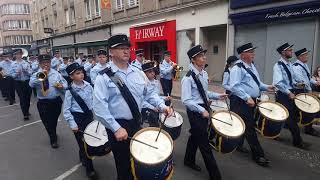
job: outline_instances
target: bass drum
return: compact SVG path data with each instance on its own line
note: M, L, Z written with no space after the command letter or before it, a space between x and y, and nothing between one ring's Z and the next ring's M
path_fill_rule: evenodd
M167 118L164 125L164 130L169 133L172 139L175 140L180 136L183 123L183 117L178 112L174 111L173 115ZM163 114L162 113L160 119L162 124L165 118L165 115Z
M294 102L299 111L299 120L298 125L302 126L306 126L313 123L316 119L315 118L318 113L319 113L320 109L320 101L316 96L308 94L309 93L301 93L297 95L296 96Z
M108 154L111 152L111 148L109 142L107 133L105 128L100 122L95 120L88 124L84 132L85 132L83 136L84 136L84 144L87 156L90 158L92 158L94 156L103 156Z

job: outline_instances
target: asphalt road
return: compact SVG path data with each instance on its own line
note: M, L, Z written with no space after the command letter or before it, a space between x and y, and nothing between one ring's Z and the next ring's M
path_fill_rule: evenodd
M58 132L60 148L55 150L50 147L47 135L41 122L36 107L36 100L33 99L30 111L32 115L30 121L24 122L22 114L20 110L19 105L7 106L7 103L0 98L0 157L1 161L0 166L0 180L81 180L86 179L84 169L79 163L77 146L73 135L61 116L58 125ZM283 130L281 136L285 140L281 142L265 139L260 137L261 143L265 151L267 156L271 161L271 167L265 168L258 166L251 160L251 156L242 154L236 152L226 155L214 153L222 175L224 180L312 180L318 180L320 176L320 139L303 134L303 139L313 144L311 151L305 151L294 148L291 144L291 138L288 130ZM208 176L201 156L198 151L197 162L202 168L202 172L196 172L183 166L183 161L188 135L189 124L184 107L179 100L174 100L175 108L183 117L184 121L181 137L176 141L174 155L175 163L173 180L207 180ZM101 179L110 180L116 179L116 173L112 153L104 157L99 157L94 160L94 166Z

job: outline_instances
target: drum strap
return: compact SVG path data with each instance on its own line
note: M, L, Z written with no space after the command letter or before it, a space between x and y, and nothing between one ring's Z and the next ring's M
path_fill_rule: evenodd
M241 68L245 69L251 76L258 86L259 88L260 86L260 82L255 74L249 69L245 67L243 63L237 63L236 65Z
M196 84L197 88L204 103L205 107L206 110L210 113L211 110L210 109L209 103L204 89L201 83L201 82L194 72L191 70L189 70L189 71L186 76L187 76L187 77L191 75Z
M293 88L293 84L292 77L291 73L288 68L283 62L279 61L278 60L278 65L281 65L284 69L285 70L290 82L290 84Z
M310 74L306 68L302 65L298 63L294 63L293 65L295 66L299 66L303 68L307 75L310 82L311 76L310 78Z
M84 101L76 91L70 86L69 86L68 90L69 90L72 96L78 104L86 116L91 119L93 118L93 114L91 110L88 107Z
M103 74L105 73L118 88L120 90L121 94L128 105L130 109L132 115L134 119L135 120L136 120L138 124L141 124L141 120L142 116L137 103L129 89L120 77L119 77L113 72L112 71L110 67L108 67L98 73Z

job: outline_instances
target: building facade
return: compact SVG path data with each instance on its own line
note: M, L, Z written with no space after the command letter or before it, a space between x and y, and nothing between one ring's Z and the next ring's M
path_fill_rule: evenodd
M319 29L320 19L320 1L316 0L283 0L279 1L265 0L246 1L240 0L230 0L229 31L229 45L228 53L233 55L236 51L235 50L239 45L248 42L252 42L256 47L257 45L255 63L264 80L268 83L272 82L273 65L277 62L280 57L276 50L277 47L286 42L290 44L294 44L294 50L305 48L311 51L309 58L309 68L314 69L320 65L320 33ZM295 61L295 57L291 60Z
M208 70L210 79L216 81L221 81L222 73L226 57L227 47L228 2L224 0L49 0L33 0L32 5L32 24L34 39L37 40L37 45L41 52L47 52L51 49L60 49L64 55L74 55L80 52L87 54L92 53L98 48L104 48L108 42L104 41L113 34L123 33L128 35L132 43L132 49L131 59L135 59L134 50L141 48L145 49L146 59L151 59L160 62L163 58L163 53L166 49L172 52L172 59L185 69L185 73L188 69L188 65L190 61L186 53L189 48L196 44L201 44L208 49ZM52 34L44 33L44 28L48 28L52 29Z
M23 48L25 53L30 49L31 43L33 40L32 34L31 21L30 4L31 0L1 0L0 3L0 47L0 51L11 50L17 48Z

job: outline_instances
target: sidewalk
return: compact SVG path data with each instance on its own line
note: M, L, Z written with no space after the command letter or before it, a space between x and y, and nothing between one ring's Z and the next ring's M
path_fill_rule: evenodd
M180 99L181 95L181 80L174 80L173 83L173 87L171 96L176 99ZM215 82L213 83L209 83L209 90L212 91L219 93L223 93L224 91L224 90L221 85L221 83ZM161 93L162 94L163 94L162 90Z

